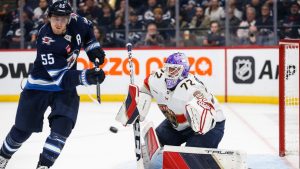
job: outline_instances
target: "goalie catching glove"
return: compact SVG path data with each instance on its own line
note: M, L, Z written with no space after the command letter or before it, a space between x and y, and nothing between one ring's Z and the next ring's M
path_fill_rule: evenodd
M216 123L215 119L214 118L216 113L213 105L205 99L200 99L194 98L189 102L187 103L186 108L186 115L192 129L196 132L200 134L204 134L215 127Z
M139 87L135 85L130 83L127 97L120 109L116 117L116 120L120 122L125 126L128 124L133 124L138 117L142 122L144 120L149 110L151 103L151 97L149 94L139 91Z

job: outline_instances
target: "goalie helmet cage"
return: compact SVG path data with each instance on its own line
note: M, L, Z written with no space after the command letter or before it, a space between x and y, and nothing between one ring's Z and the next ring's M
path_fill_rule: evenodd
M279 155L281 156L290 155L299 156L299 136L300 127L299 123L300 119L299 115L300 113L299 94L299 67L300 63L299 59L300 49L300 39L286 39L279 42Z

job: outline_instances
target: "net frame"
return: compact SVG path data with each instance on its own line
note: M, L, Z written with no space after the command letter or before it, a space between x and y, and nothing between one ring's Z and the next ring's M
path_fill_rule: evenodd
M300 61L299 57L300 51L300 40L298 39L287 39L283 40L280 40L279 45L279 156L283 157L283 156L287 155L286 134L287 136L286 129L286 107L286 100L290 99L286 97L286 78L288 78L286 72L287 74L286 65L286 53L286 48L299 50L298 51L298 68L295 69L296 72L298 69L298 74L299 76L299 71ZM299 97L292 101L294 101L296 106L294 107L298 106L298 130L298 142L298 154L294 154L300 156L300 150L299 152L300 144L300 133L299 135L300 127L299 123L300 121L300 107L299 98L300 94L299 89L300 79L298 76L298 96Z

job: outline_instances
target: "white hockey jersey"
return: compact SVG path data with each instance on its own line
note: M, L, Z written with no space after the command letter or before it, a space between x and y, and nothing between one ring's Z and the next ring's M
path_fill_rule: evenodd
M183 79L176 87L173 91L168 90L166 86L165 79L166 75L163 69L159 69L158 71L154 72L145 79L144 85L147 90L152 96L156 101L160 109L165 116L171 123L176 130L180 131L190 126L190 125L185 116L185 108L186 104L194 98L200 92L207 100L211 102L215 109L216 113L215 119L217 123L218 122L225 120L225 117L216 98L209 92L201 81L196 78L196 76L189 74L187 78Z

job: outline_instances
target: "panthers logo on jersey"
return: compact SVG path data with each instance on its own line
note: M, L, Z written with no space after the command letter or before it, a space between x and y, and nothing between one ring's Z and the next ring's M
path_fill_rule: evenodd
M172 110L168 108L168 106L161 104L158 105L160 109L166 118L167 118L174 128L177 128L178 126L178 122L175 114Z

